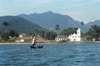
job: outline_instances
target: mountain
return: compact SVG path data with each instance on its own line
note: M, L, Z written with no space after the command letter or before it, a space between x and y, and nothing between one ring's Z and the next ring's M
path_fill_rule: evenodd
M93 21L83 25L83 29L84 27L83 31L86 32L89 30L90 26L95 25L93 24L100 26L100 20L96 20L94 21ZM86 28L86 29L85 30L85 28Z
M69 28L70 27L76 27L81 28L81 23L80 22L75 20L70 17L69 16L56 13L54 13L51 11L43 13L40 14L36 13L35 13L27 15L25 14L18 15L19 17L23 17L23 18L35 23L44 28L46 28L50 30L55 30L55 25L57 25L58 24L60 28L60 30Z
M30 14L28 15L24 14L18 15L18 16L26 19L37 24L42 27L50 30L55 30L55 25L58 24L60 28L60 32L62 29L66 29L70 27L74 27L81 28L82 31L82 27L80 22L75 20L69 16L60 14L58 13L54 13L51 11L47 11L49 12L41 13L42 14L36 13ZM100 26L100 20L96 20L92 22L90 22L88 23L83 25L83 31L84 33L88 31L90 27L90 26L95 24Z
M7 26L7 30L12 29L13 29L19 32L20 33L26 33L33 32L35 29L40 30L48 30L46 29L45 29L36 24L25 19L17 16L2 16L4 17L0 17L0 23L1 27L0 25L0 30L4 30L4 26L1 24L6 21L10 24Z
M90 26L95 24L100 26L100 20L97 20L90 22L86 24L86 26Z
M62 29L66 29L70 27L75 27L82 28L81 23L80 22L75 20L69 16L56 13L54 13L50 11L49 12L41 13L42 14L37 13L29 14L30 15L23 14L16 16L1 16L0 19L0 23L1 27L0 25L0 30L4 30L4 26L1 24L5 21L9 22L10 25L7 26L7 30L12 29L16 30L20 33L27 33L32 32L36 29L40 30L44 30L47 31L47 29L51 30L55 30L55 25L57 25L58 24L60 28L60 32ZM88 23L83 25L83 32L87 32L90 27L90 26L95 24L100 26L100 20L96 20L92 22L90 22Z

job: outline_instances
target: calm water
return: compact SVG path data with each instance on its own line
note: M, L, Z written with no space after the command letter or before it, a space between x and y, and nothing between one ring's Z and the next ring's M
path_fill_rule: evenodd
M68 44L45 44L43 48L39 49L30 49L30 44L12 45L0 45L0 66L100 66L100 43L70 43Z

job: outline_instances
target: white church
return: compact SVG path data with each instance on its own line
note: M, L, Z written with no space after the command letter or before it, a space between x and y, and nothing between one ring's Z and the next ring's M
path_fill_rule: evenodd
M81 32L80 28L78 28L77 33L76 35L75 33L68 36L69 41L81 41Z

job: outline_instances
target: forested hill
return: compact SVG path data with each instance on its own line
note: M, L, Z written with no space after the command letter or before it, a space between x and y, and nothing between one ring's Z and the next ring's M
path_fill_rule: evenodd
M95 24L100 26L100 20L94 20L96 21L92 21L86 24L85 26L90 26Z
M55 26L58 24L60 28L60 32L61 31L64 29L66 29L70 27L74 27L81 28L82 31L82 27L80 22L75 20L72 18L66 15L58 14L59 13L54 13L50 11L49 12L41 13L42 14L36 13L35 13L27 15L23 14L16 16L4 16L0 17L0 30L4 30L4 26L2 25L1 24L5 21L9 22L10 24L7 29L10 30L8 29L13 29L18 31L20 33L26 33L33 32L35 29L40 30L47 30L45 29L55 30ZM83 32L87 32L91 25L95 24L100 26L100 20L95 20L97 21L89 22L88 24L84 24L83 27Z
M95 24L96 25L100 26L100 20L94 20L96 21L92 21L88 23L83 25L83 28L87 28L83 30L86 32L87 32L91 26Z
M36 24L25 19L17 16L2 16L4 17L0 17L0 30L4 30L4 26L1 24L6 21L11 25L9 25L7 26L7 30L12 29L16 30L17 31L20 33L26 33L33 32L35 29L40 30L47 30L43 28Z
M44 28L50 29L53 30L51 29L55 30L55 25L57 25L58 24L60 28L60 30L69 28L70 27L76 27L80 28L81 26L80 22L77 21L66 15L58 14L59 13L54 13L51 11L43 13L40 13L42 14L36 13L31 14L27 15L25 14L17 15L24 18L32 22L34 22L40 26Z
M47 12L39 14L41 13L35 13L27 15L25 14L17 15L20 17L22 17L32 22L34 22L40 26L42 26L42 27L47 29L51 29L55 30L55 25L58 24L60 28L60 31L62 31L62 29L66 29L70 27L76 27L81 29L82 30L84 30L83 31L84 33L88 31L91 25L95 24L100 26L99 22L100 24L100 20L96 20L92 22L87 23L89 24L84 24L83 27L83 29L82 29L82 26L80 22L75 20L69 16L60 14L59 13L55 13L51 11L49 11Z

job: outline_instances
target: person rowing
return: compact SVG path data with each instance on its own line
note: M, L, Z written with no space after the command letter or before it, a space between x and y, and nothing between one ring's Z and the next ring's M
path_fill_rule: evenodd
M32 41L34 47L36 47L36 38L34 37Z

